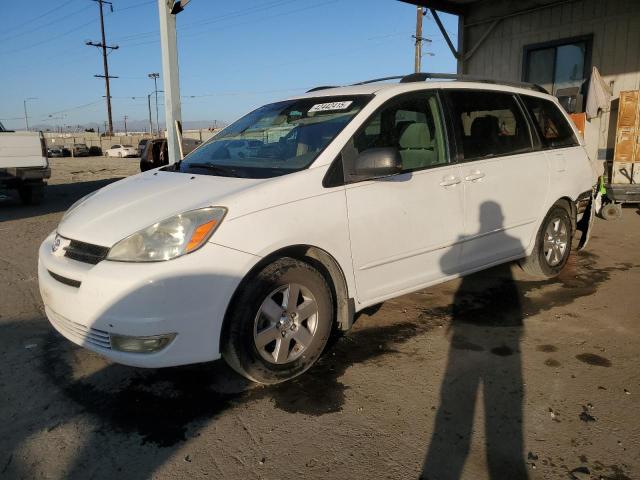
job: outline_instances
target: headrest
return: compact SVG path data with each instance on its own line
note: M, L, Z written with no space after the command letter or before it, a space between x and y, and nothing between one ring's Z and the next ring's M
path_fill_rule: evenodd
M399 146L403 149L427 149L432 147L431 140L431 135L427 124L423 123L410 123L402 133L399 139Z
M477 137L475 138L486 137L491 137L499 135L500 130L499 121L497 117L490 115L479 117L473 120L470 131L471 137Z

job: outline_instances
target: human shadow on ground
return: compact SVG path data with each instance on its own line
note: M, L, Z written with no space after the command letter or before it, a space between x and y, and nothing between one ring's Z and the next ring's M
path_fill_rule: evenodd
M505 479L515 480L528 478L523 453L523 384L520 343L523 332L523 312L519 291L508 263L484 272L463 278L453 300L449 330L451 340L445 373L441 384L440 401L433 431L423 466L421 478L427 480L460 479L471 447L474 430L474 415L481 396L484 409L484 439L488 467L487 478L494 480ZM520 241L494 226L503 224L503 217L499 204L485 201L480 210L481 233L492 230L492 241L506 251L523 250ZM453 265L447 258L443 258L442 265Z

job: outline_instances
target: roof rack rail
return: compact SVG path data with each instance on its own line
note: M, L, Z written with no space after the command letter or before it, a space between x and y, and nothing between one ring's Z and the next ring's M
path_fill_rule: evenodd
M347 86L358 86L363 85L380 82L390 80L400 80L406 77L403 74L398 76L392 76L373 79L351 84ZM320 86L309 89L306 93L327 89L333 88L337 88L340 86Z
M334 88L337 88L337 86L317 86L306 91L306 93L308 93L322 90Z
M421 72L407 75L401 78L400 83L404 83L417 82L429 80L455 80L475 82L501 85L505 85L533 90L542 93L548 94L548 91L540 85L531 83L515 81L501 80L491 79L464 74L438 73L433 73Z
M348 86L355 86L364 85L390 80L401 80L407 76L405 76L399 75L401 76L391 76L373 79L360 82L351 84Z
M400 83L422 82L428 80L456 80L510 86L527 89L547 94L550 93L544 88L537 84L515 81L490 79L466 74L438 73L420 72L406 75L382 77L351 84L348 86L358 86L381 82L391 80L400 80ZM337 88L337 86L318 86L307 91L307 93L332 88Z

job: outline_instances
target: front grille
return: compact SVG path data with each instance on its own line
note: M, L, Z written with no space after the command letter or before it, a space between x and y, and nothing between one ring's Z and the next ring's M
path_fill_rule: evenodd
M48 271L48 272L52 278L53 278L59 282L64 284L75 288L79 288L81 286L81 282L80 281L71 279L57 274L49 270Z
M95 265L106 258L109 250L109 248L101 246L78 241L76 240L71 240L69 245L65 249L65 256L74 260Z
M110 336L108 332L92 328L72 321L47 308L48 317L51 322L63 335L68 337L75 342L81 345L85 345L89 344L95 346L106 349L111 349Z

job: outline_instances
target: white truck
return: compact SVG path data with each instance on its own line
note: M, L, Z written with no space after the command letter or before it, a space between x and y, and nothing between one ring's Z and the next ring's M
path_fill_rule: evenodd
M45 141L42 132L19 132L7 130L0 122L0 188L16 189L21 199L24 204L39 204L43 199L46 180L51 176L48 161Z

